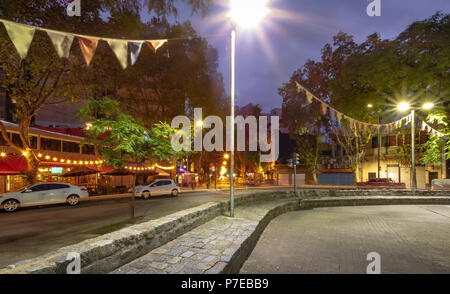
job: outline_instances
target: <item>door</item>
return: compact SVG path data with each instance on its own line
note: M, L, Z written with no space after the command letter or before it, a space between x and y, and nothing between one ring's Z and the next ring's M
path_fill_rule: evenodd
M400 183L400 169L398 165L388 165L387 168L387 177L388 179L392 179L392 181L396 183Z
M162 182L159 181L157 182L152 184L150 187L151 196L156 196L161 195L160 187L160 183Z
M161 194L166 195L171 194L171 192L173 188L172 181L169 180L165 180L160 182L161 183L160 190Z
M37 205L41 204L45 204L48 200L48 199L46 191L47 188L46 184L37 184L39 185L32 186L28 188L22 192L23 196L22 201L25 205L30 204Z
M47 189L44 193L46 194L45 197L49 202L65 202L68 196L69 196L69 192L70 186L65 184L52 183L50 184L46 184Z

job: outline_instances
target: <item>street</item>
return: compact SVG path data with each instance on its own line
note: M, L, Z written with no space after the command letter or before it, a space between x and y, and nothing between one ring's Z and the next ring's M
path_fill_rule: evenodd
M239 273L247 274L365 274L370 261L366 261L368 254L374 251L380 255L380 269L382 274L429 274L433 273L446 274L450 273L450 207L442 205L420 205L412 206L335 207L306 210L287 213L273 220L267 227L250 256Z
M35 257L53 250L120 229L126 226L158 218L205 203L229 198L229 191L193 191L185 190L177 197L164 196L153 197L148 200L136 198L135 220L130 220L129 215L130 211L128 202L129 198L110 200L85 202L75 207L70 207L66 205L60 205L23 208L14 213L0 213L0 268L15 262ZM292 188L282 188L274 186L254 188L260 190L284 190Z
M129 199L120 199L95 202L82 203L76 207L69 207L65 205L37 208L25 208L13 213L0 213L0 268L15 262L35 257L53 250L113 231L134 223L129 221ZM135 222L140 222L157 218L212 201L226 199L230 194L226 192L185 192L175 198L167 196L154 197L147 200L136 198Z

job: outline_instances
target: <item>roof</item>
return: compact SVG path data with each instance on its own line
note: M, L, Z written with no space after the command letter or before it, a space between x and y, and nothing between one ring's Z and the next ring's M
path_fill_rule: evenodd
M72 133L79 135L77 136L65 134L61 132L61 129L56 128L34 127L30 127L29 129L29 133L30 135L41 136L54 139L63 139L71 141L76 141L78 142L83 141L86 139L84 137L80 136L82 134L74 132ZM7 131L19 132L19 128L17 124L1 120Z

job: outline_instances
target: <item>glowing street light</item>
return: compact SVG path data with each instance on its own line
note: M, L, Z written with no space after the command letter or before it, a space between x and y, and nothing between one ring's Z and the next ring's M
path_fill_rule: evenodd
M409 103L405 102L401 102L403 103L398 104L397 108L398 110L404 112L402 111L406 111L410 109L411 108Z
M434 106L434 104L432 103L426 103L421 107L425 110L429 110L433 108Z
M367 107L369 108L373 108L373 104L368 104Z
M267 7L267 0L230 0L230 8L229 16L231 20L243 28L254 28L269 14L269 10Z
M230 155L229 154L225 154L224 157L225 159L229 159Z
M411 107L409 103L405 102L401 102L397 107L399 111L406 111L412 108L411 113L411 185L413 194L415 193L416 187L416 179L415 158L415 112L414 108ZM422 107L422 109L427 110L431 110L434 106L434 104L430 103L425 103Z
M244 29L254 28L269 14L269 10L267 6L269 0L230 0L230 9L228 15L232 23L231 40L231 90L230 88L231 112L230 131L231 137L230 144L231 148L230 161L230 174L232 175L230 178L230 216L234 218L234 145L235 133L234 135L235 127L235 72L236 58L235 60L236 52L236 28L238 26Z

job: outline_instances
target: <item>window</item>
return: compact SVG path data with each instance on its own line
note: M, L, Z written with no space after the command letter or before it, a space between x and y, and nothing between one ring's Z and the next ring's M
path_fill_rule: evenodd
M44 184L47 186L47 190L63 189L68 188L69 188L69 186L64 184Z
M0 134L0 146L7 146L7 144L5 140L4 139L2 134ZM7 134L10 139L10 132L7 133Z
M30 147L33 149L37 149L37 136L31 136L30 141Z
M21 148L23 148L22 140L20 139L20 135L16 133L12 133L11 139L12 137L12 142L17 146ZM30 147L33 149L37 149L37 137L35 136L30 136Z
M12 132L12 136L11 139L13 143L17 146L21 148L23 147L22 141L21 140L19 134L13 133Z
M60 152L61 150L61 141L59 140L50 139L46 138L41 138L41 150L58 151Z
M34 192L40 191L44 191L47 190L46 184L38 184L40 185L36 185L26 189L29 190L30 190Z
M369 182L372 182L376 180L377 176L377 174L375 173L368 173L368 176Z
M82 154L95 155L95 149L93 145L86 144L82 146Z
M372 139L372 148L378 148L378 137L376 136L375 135Z
M392 146L397 146L397 137L395 136L390 136L389 139L390 140L389 145Z
M80 150L79 145L78 143L73 142L63 141L63 152L79 153Z

